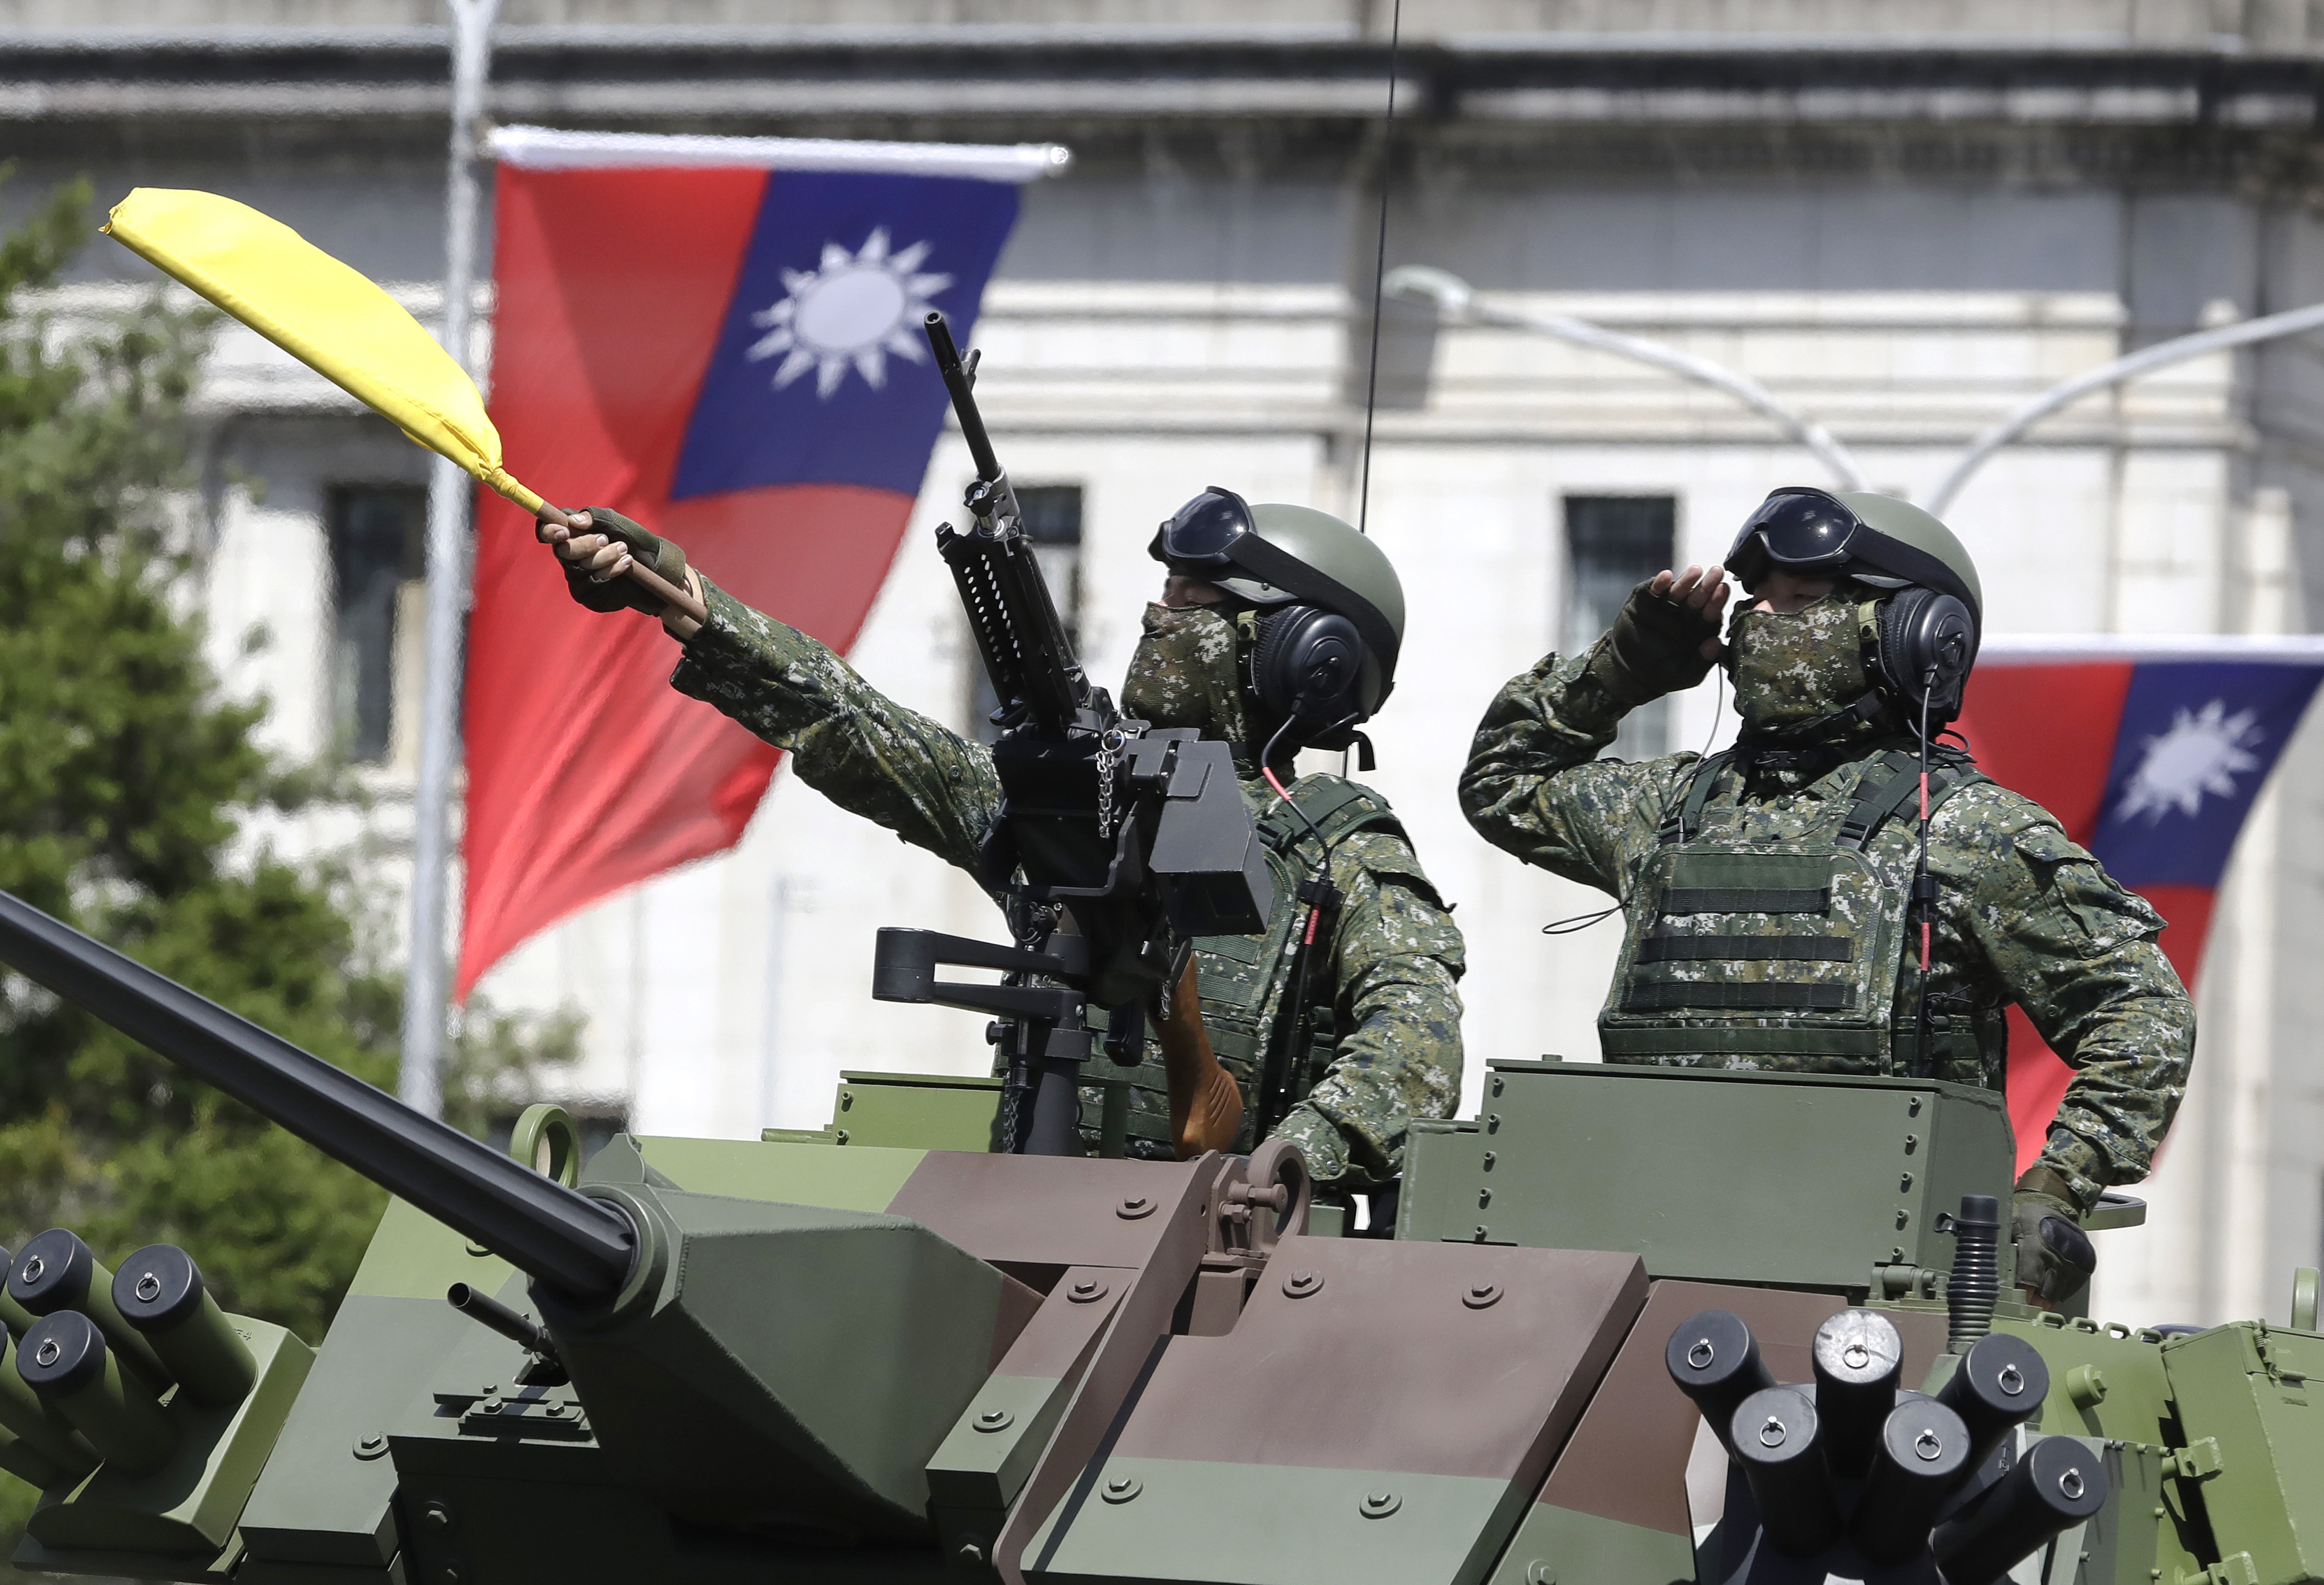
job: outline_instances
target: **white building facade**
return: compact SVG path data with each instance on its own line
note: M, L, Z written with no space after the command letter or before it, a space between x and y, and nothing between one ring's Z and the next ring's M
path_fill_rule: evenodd
M493 100L495 118L642 130L1063 142L1076 152L1071 173L1034 186L985 302L980 394L1014 479L1042 493L1092 674L1118 680L1160 574L1144 550L1156 521L1209 483L1365 518L1403 576L1411 615L1397 695L1377 725L1378 774L1467 935L1468 1110L1491 1057L1592 1059L1617 927L1545 939L1541 926L1604 906L1593 894L1520 866L1470 833L1453 797L1473 723L1496 688L1549 649L1590 641L1628 585L1667 561L1711 561L1773 484L1831 482L1815 458L1727 397L1564 342L1388 312L1367 500L1363 438L1378 193L1390 191L1387 261L1455 271L1495 307L1569 314L1675 345L1751 375L1846 441L1877 487L1923 500L1978 429L2056 381L2186 330L2324 300L2316 178L2323 62L2302 6L2205 4L1592 5L1461 0L1405 8L1396 127L1385 125L1388 8L997 5L966 16L894 4L826 9L743 0L673 22L610 1L509 12ZM570 1082L647 1131L735 1136L823 1122L842 1070L985 1071L977 1017L869 1000L872 931L886 923L990 935L999 923L972 883L780 774L738 849L597 905L527 944L484 981L496 1004L584 1010L586 1057ZM161 33L95 5L0 5L0 150L21 165L0 208L78 169L108 203L134 184L210 187L267 208L433 312L440 256L444 38L420 0L183 0ZM2324 374L2304 342L2200 360L2076 404L1986 466L1947 513L1981 565L1992 633L2305 632L2324 548ZM376 797L283 838L345 847L401 885L415 732L420 453L254 338L228 327L208 378L204 588L221 671L273 701L268 732L290 753L353 752ZM2097 1313L2141 1322L2282 1313L2292 1268L2324 1254L2324 1066L2310 1046L2324 987L2304 966L2324 943L2324 737L2295 742L2237 849L2203 972L2198 1074L2140 1230L2104 1234ZM951 437L938 445L911 530L852 658L894 698L970 731L976 662L930 531L956 508L966 455ZM1635 752L1705 745L1734 727L1711 684L1633 731ZM94 253L64 305L115 301L134 262Z

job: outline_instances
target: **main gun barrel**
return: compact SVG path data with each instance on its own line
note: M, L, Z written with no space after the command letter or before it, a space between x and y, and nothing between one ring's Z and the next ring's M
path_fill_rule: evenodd
M0 961L100 1018L564 1294L585 1302L611 1299L630 1272L637 1235L619 1212L563 1186L217 1005L5 892L0 892Z

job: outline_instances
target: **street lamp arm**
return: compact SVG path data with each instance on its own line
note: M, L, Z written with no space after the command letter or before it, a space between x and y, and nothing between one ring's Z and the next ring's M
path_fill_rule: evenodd
M2038 395L1978 436L1940 483L1928 502L1928 511L1941 518L1952 499L1987 459L2049 415L2094 392L2126 382L2158 369L2218 351L2324 328L2324 305L2316 305L2196 333L2150 346L2062 382Z
M1401 299L1432 304L1444 321L1532 331L1624 357L1723 392L1769 419L1784 435L1807 447L1834 474L1844 488L1862 490L1871 487L1849 450L1821 425L1789 409L1756 380L1719 364L1659 342L1619 333L1572 316L1526 314L1480 306L1467 281L1434 267L1407 265L1390 271L1384 282L1384 291Z

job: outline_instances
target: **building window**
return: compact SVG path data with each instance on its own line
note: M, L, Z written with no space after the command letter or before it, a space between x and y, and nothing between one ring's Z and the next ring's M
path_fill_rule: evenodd
M350 761L410 768L416 763L420 696L423 662L421 648L425 554L426 492L417 487L364 485L336 488L329 493L329 527L335 628L331 694L337 742Z
M1563 502L1565 552L1565 607L1560 649L1570 655L1584 650L1609 628L1635 585L1674 564L1675 500L1667 496L1569 496ZM1627 715L1609 755L1628 760L1650 759L1670 752L1670 706L1667 699L1657 699Z
M1068 638L1079 650L1082 591L1083 489L1077 485L1019 486L1017 493L1026 532ZM969 723L979 741L990 743L999 736L999 730L991 718L1000 704L972 640Z

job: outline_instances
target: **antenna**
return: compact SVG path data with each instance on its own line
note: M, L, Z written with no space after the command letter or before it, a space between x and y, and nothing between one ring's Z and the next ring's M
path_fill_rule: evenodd
M1393 0L1387 108L1381 147L1381 166L1374 299L1372 308L1368 382L1358 527L1360 533L1368 534L1369 487L1376 410L1384 289L1385 253L1392 169L1392 143L1400 41L1401 0Z

